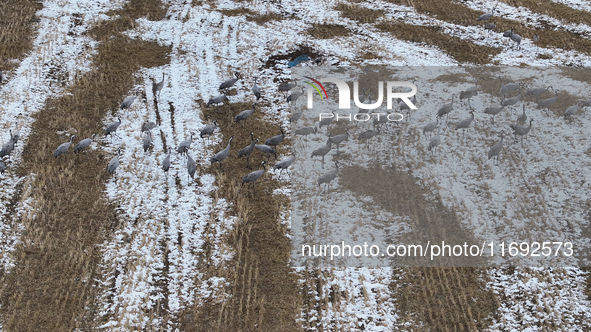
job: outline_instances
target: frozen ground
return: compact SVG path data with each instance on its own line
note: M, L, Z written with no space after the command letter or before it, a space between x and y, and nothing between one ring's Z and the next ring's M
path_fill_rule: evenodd
M214 179L210 176L199 176L201 186L188 185L184 158L174 153L168 178L159 166L165 154L161 135L154 135L154 148L145 154L141 147L140 125L146 120L155 121L151 81L166 73L165 85L158 100L162 121L157 130L164 135L170 150L202 127L197 99L207 100L217 94L217 86L239 68L244 78L237 83L238 94L230 97L231 102L250 100L254 76L267 97L275 106L264 110L268 120L289 127L282 94L277 93L275 80L290 77L285 60L269 68L261 67L271 56L286 53L304 44L325 55L325 63L439 66L458 65L457 61L435 47L395 39L371 26L343 18L331 7L338 3L309 0L256 4L255 12L287 14L285 19L260 25L241 16L225 16L219 10L240 8L242 4L224 0L195 7L183 1L164 1L169 6L166 20L155 22L140 18L128 35L172 46L171 64L136 73L143 79L148 100L139 100L120 116L125 119L118 131L119 136L98 145L113 156L120 147L123 155L117 174L107 185L106 197L120 205L123 225L110 241L103 244L103 267L110 272L101 279L107 290L101 297L102 314L108 322L102 326L110 330L159 329L174 331L177 327L170 323L182 309L210 301L221 301L228 295L222 292L225 279L206 279L199 267L204 241L212 245L211 263L220 266L234 254L222 245L221 237L233 228L234 217L225 213L228 202L212 198ZM471 102L477 114L465 140L451 129L444 132L438 158L430 157L420 128L434 119L434 112L444 99L429 100L419 94L419 110L400 132L406 144L396 152L404 157L404 163L395 166L411 169L418 182L428 184L478 237L488 237L494 227L500 238L513 231L532 237L546 229L569 230L555 236L582 235L582 227L588 223L586 206L590 188L588 129L591 116L580 110L570 122L527 105L528 116L537 120L523 144L507 144L497 167L486 159L486 151L498 140L497 133L504 130L510 143L508 124L517 117L504 110L492 125L481 109L488 104L498 102L497 97L481 94ZM46 1L42 11L33 50L0 87L0 142L6 143L9 129L20 134L20 141L7 164L10 169L0 177L0 219L2 266L8 272L11 267L10 253L19 234L18 217L33 218L36 203L27 199L27 178L19 178L14 171L34 116L44 105L44 100L60 94L64 87L54 82L70 82L76 70L84 71L91 65L88 59L97 45L82 33L99 20L111 19L104 13L122 6L124 2ZM489 269L490 287L499 298L501 319L491 326L491 332L518 329L540 330L553 325L569 331L589 329L589 304L585 291L586 275L577 268L563 269L516 269L511 275L497 269ZM338 327L382 332L416 323L401 321L388 286L393 281L390 269L362 269L344 268L323 273L324 287L336 285L350 297L339 306L328 306L316 311L302 308L302 324L316 320L318 330ZM534 65L591 64L591 59L581 52L543 49L524 39L520 51L503 45L503 39L475 27L463 27L417 14L413 8L380 1L361 5L387 11L384 20L403 17L408 24L444 26L444 32L483 45L505 48L495 59L502 65L516 65L524 62ZM533 27L540 19L589 38L590 26L565 24L562 20L499 4L498 8L506 18L522 21L528 16ZM355 33L332 39L314 39L304 33L312 23L334 24L339 21ZM190 155L202 166L214 151L200 139L193 139ZM166 298L168 317L147 317L144 312L162 304ZM450 118L450 125L468 116L467 109L458 103ZM582 82L564 80L586 99L590 88ZM481 10L492 8L497 2L468 1L463 5ZM589 2L561 1L576 9L589 10ZM370 50L380 58L365 60L359 57L360 50ZM473 83L458 83L448 89L456 94ZM20 187L23 192L14 212L10 204ZM357 149L358 142L352 139L341 149ZM320 133L313 139L319 146L325 139ZM227 142L227 138L214 135L213 142ZM552 53L552 59L539 59L538 54ZM82 20L75 23L73 13L82 13ZM543 76L535 85L546 86ZM386 136L379 143L387 145Z

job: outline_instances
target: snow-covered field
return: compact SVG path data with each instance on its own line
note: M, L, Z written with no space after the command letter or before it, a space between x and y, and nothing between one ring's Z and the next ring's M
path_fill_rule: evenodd
M396 39L368 23L361 24L345 17L332 7L342 2L316 0L243 3L223 0L193 4L189 1L163 0L168 15L161 22L138 18L126 35L172 47L169 64L136 72L147 99L138 99L129 109L117 111L123 120L115 137L100 140L94 147L114 156L121 147L121 163L114 176L107 182L105 196L120 207L121 226L101 247L102 254L100 286L104 291L97 300L102 322L98 328L111 331L148 330L178 330L182 312L221 302L232 295L228 279L206 274L200 262L207 259L209 267L224 269L236 253L223 240L238 223L227 198L217 196L216 177L201 172L215 152L213 146L225 146L229 138L215 133L210 143L196 136L204 125L202 103L219 94L216 88L236 70L242 73L229 102L253 102L251 89L255 77L269 106L261 108L265 120L288 129L290 111L276 85L290 77L287 60L268 61L275 56L286 54L305 46L322 55L322 65L456 66L461 64L442 50L430 45ZM500 241L512 233L532 240L555 229L553 241L568 238L585 247L591 177L588 132L591 119L587 110L579 110L570 122L526 103L528 117L536 119L524 143L511 144L510 125L519 114L504 110L492 123L482 109L499 101L498 96L481 93L470 101L477 114L464 139L453 130L454 124L470 114L457 99L436 157L431 156L421 128L435 119L437 108L448 101L444 97L428 98L421 91L444 91L451 96L474 84L469 74L465 82L441 83L426 79L417 96L419 109L392 134L376 136L376 155L390 148L393 136L399 143L390 164L413 175L417 185L426 185L448 210L454 210L462 224L475 238ZM77 73L90 70L97 43L83 33L100 22L114 19L107 14L125 5L126 1L44 0L33 49L0 86L0 143L7 143L9 130L20 135L17 147L6 161L8 169L0 178L0 261L6 273L14 266L11 257L23 220L35 218L35 202L28 198L28 184L36 175L18 176L16 172L25 143L36 113L43 109L46 99L60 95ZM579 268L516 268L510 272L495 268L486 269L487 287L500 303L489 331L585 330L591 327L591 308L586 292L587 274ZM403 320L393 289L404 270L388 268L341 268L321 270L312 281L307 270L296 267L302 287L317 281L322 285L305 295L298 322L306 330L345 330L386 331L424 327L422 322ZM386 11L381 21L401 20L414 25L442 27L442 33L479 45L504 48L490 60L500 65L591 65L591 57L582 52L543 48L524 38L519 49L509 47L499 33L490 34L479 26L462 26L417 13L414 8L377 0L358 5ZM537 29L541 20L589 39L591 27L513 7L496 1L464 1L463 6L488 12L495 4L499 15ZM410 218L380 211L360 212L356 217L400 221L389 229L399 237L409 232ZM354 33L329 39L315 39L306 33L311 24L341 24ZM189 154L197 162L197 182L188 182L186 158L176 153L176 146L195 133ZM156 121L156 105L162 122L153 131L153 148L144 153L139 129L145 121ZM572 94L588 100L589 83L563 77L560 83ZM498 141L498 132L507 134L499 166L486 159L487 150ZM224 15L241 7L259 15L275 13L284 18L260 24L242 14ZM359 153L358 128L340 149L346 154ZM528 82L534 86L556 85L551 67L547 74ZM308 137L314 149L326 143L325 129ZM165 83L155 106L151 81L159 81L164 72ZM166 155L163 138L171 154L172 169L165 175L160 166ZM291 167L318 168L320 161L301 158ZM557 1L589 12L589 1ZM297 126L314 126L317 118L306 115ZM350 194L340 203L350 208L359 202ZM278 180L279 172L272 170L258 181ZM146 315L166 302L165 315ZM325 301L335 289L339 290L339 301ZM326 170L332 167L332 150L326 159ZM371 59L360 57L368 50L378 57ZM331 190L343 193L336 178ZM289 215L282 210L283 222L289 224ZM288 181L281 192L290 193ZM486 84L499 88L498 80ZM314 205L309 211L323 212ZM115 118L104 118L105 126ZM514 107L520 112L523 100ZM311 61L300 66L316 66ZM357 155L363 161L372 157ZM204 243L209 249L205 258Z

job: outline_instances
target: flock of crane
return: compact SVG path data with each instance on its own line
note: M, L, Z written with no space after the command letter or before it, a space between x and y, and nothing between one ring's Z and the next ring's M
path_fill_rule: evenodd
M549 108L555 104L558 100L558 91L553 89L552 86L531 88L522 93L522 84L516 83L510 83L504 84L501 77L497 77L500 81L500 85L499 94L502 100L499 104L485 108L483 113L491 115L492 123L494 123L494 117L498 114L506 107L514 107L524 96L535 98L550 90L554 90L554 96L538 101L538 107L544 110L547 116ZM423 135L428 133L432 136L428 145L428 150L432 150L441 144L441 136L438 132L434 137L432 134L434 130L440 128L440 119L445 116L449 117L449 113L453 110L453 106L455 94L452 94L452 99L450 103L444 105L438 109L436 121L429 123L423 127ZM528 118L525 103L522 106L522 113L516 118L517 123L509 125L514 135L522 140L531 131L533 119L529 119L529 126L524 126ZM569 119L578 112L581 107L591 106L591 100L584 100L580 99L576 104L569 107L565 110L564 115L565 119ZM500 133L500 141L490 148L487 154L488 159L494 158L498 161L498 156L503 148L504 133ZM470 99L477 94L478 86L478 79L474 85L465 90L460 92L459 96L460 100L466 100L470 108L469 103ZM474 111L470 110L471 117L462 120L455 125L455 130L461 129L465 132L469 127L474 119ZM515 90L519 91L519 94L510 98L505 98L506 94Z
M522 93L522 83L503 83L502 77L497 77L500 81L499 95L502 101L497 105L487 107L483 112L490 115L493 123L496 116L506 107L513 107L525 96L537 97L553 89L555 96L538 102L538 107L546 110L557 102L559 93L550 86L530 89ZM430 134L428 150L433 152L441 143L440 120L447 116L445 130L448 126L449 116L453 109L456 94L452 94L451 102L440 107L437 112L436 121L426 124L423 128L423 135ZM251 143L238 151L238 158L245 157L247 166L249 165L251 153L256 149L268 156L273 155L277 158L276 147L284 141L285 133L280 126L280 134L266 139L264 144L260 144L251 132ZM349 139L350 133L347 128L343 134L333 136L327 128L328 138L325 145L311 152L311 158L321 157L323 165L326 156L335 144L338 155L340 145ZM194 134L180 143L176 150L180 155L184 154L187 159L186 165L189 179L193 179L196 171L196 163L189 153ZM258 100L261 98L261 91L255 78L251 91L256 99L251 108L241 112L234 117L234 122L239 124L244 128L247 121L256 110ZM518 123L510 125L514 135L524 138L530 131L534 120L530 119L529 126L525 126L527 117L524 103L522 114L516 119ZM298 84L289 82L280 84L277 91L287 93L294 90L287 98L287 102L290 106L305 93L302 86L297 90ZM239 73L235 71L235 78L222 82L218 89L223 93L209 100L207 106L215 105L228 100L225 92L241 78ZM335 116L320 120L317 125L295 129L294 135L302 137L317 133L324 126L329 127ZM374 128L364 131L357 136L357 140L367 142L373 137L380 134L380 127L386 123L386 117L373 119ZM0 172L4 172L7 168L2 158L10 154L18 140L18 134L13 135L11 130L9 142L0 149ZM147 121L142 126L141 131L145 134L142 141L144 151L148 150L152 144L151 130L156 127L156 123ZM226 147L209 158L211 164L219 163L221 168L224 160L228 158L233 137L230 137ZM242 184L253 185L266 171L266 162L262 162L263 169L252 172L242 177ZM478 94L478 78L474 85L459 93L459 101L466 101L470 109L470 99ZM323 184L330 186L330 182L336 178L339 168L335 161L335 168L319 177L317 181L319 186ZM580 100L577 104L567 108L564 114L564 118L570 118L582 107L591 106L591 100ZM494 158L498 161L498 156L503 148L504 135L500 134L500 140L487 152L488 159ZM296 159L293 153L275 164L274 168L282 171L290 167ZM74 148L74 153L79 153L90 147L96 136L96 134L77 143ZM58 146L54 153L54 159L67 153L76 136L72 135L69 141ZM200 138L212 136L219 125L215 120L200 130ZM470 110L470 116L455 125L456 130L462 129L464 134L474 120L474 110ZM119 116L117 120L110 123L105 128L104 135L115 135L122 121ZM114 174L119 165L121 148L108 164L107 173ZM152 83L152 93L158 98L163 87L165 78L164 73L161 81ZM120 105L121 109L126 109L132 106L138 95L138 90L135 95L127 97ZM162 168L167 175L171 165L171 155L170 150L162 162ZM305 113L300 109L292 112L290 122L295 125ZM293 67L301 62L312 60L306 54L289 63ZM400 111L407 111L407 121L412 111L403 102L400 107ZM361 102L369 101L372 95L367 95L358 96ZM504 97L514 90L520 91L518 95L508 98ZM478 20L487 20L493 13L484 15ZM416 104L416 94L412 102ZM433 134L437 128L437 134Z
M266 139L264 144L258 144L259 139L253 139L255 134L251 133L251 144L239 150L238 158L245 157L248 167L251 155L255 149L260 151L268 156L273 155L277 158L276 148L285 138L284 128L279 128L280 134ZM192 132L190 137L181 142L175 150L180 154L186 156L187 160L186 164L189 179L193 179L196 171L196 163L189 153L194 134ZM6 166L2 158L9 155L13 150L19 138L18 134L14 134L10 131L10 139L0 150L0 172L4 173ZM144 151L148 150L152 144L152 137L151 130L157 126L154 122L147 121L142 124L141 130L144 135L142 141ZM212 165L219 162L221 168L224 160L228 158L233 137L229 137L227 147L216 153L209 159ZM253 185L266 171L266 161L262 162L263 169L251 172L242 178L242 184ZM76 135L72 135L68 141L59 145L53 153L55 159L67 153L74 142ZM258 103L254 102L251 109L242 111L234 117L234 121L243 126L247 119L255 112ZM90 147L96 136L94 133L91 137L82 140L76 144L73 150L75 154L82 152ZM120 147L117 154L109 161L106 170L109 174L114 174L119 165L121 154ZM122 121L120 117L106 126L104 133L105 137L115 135ZM288 168L295 160L295 154L282 159L275 164L274 168L282 171ZM204 138L213 135L219 124L214 120L211 124L207 125L200 130L200 137ZM240 75L237 71L234 79L227 80L219 86L219 90L223 92L232 87L240 79ZM119 105L122 110L130 108L141 92L136 90L136 94L128 97ZM165 77L163 73L162 81L152 83L152 93L159 98L160 92L164 86ZM171 165L171 155L170 150L162 162L162 168L167 175ZM211 99L206 105L220 104L228 99L225 93ZM257 101L261 98L261 91L255 79L252 91ZM309 56L300 57L290 64L297 64L301 62L310 60ZM284 84L278 90L283 91L288 91L292 88L286 89ZM304 94L300 91L299 95ZM288 97L291 101L292 96Z
M497 26L495 21L487 23L486 22L493 17L496 7L494 7L490 13L486 13L477 17L477 21L485 22L484 29L490 32L495 30ZM510 39L514 42L513 48L516 44L519 50L522 39L521 35L515 34L512 26L511 28L503 33L503 37L506 37ZM536 42L540 41L540 36L537 34L535 34L532 39L535 43Z

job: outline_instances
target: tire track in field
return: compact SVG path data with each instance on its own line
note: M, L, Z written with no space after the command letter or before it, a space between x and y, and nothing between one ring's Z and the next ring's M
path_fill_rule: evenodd
M104 181L108 178L105 171L106 159L100 152L91 152L76 159L71 153L54 160L52 152L65 139L55 133L59 130L68 130L75 126L78 137L87 137L102 130L102 122L108 108L117 108L121 98L132 87L132 74L141 66L148 67L161 64L166 61L167 48L123 37L117 33L125 30L131 13L131 7L137 8L137 1L130 1L124 10L117 11L122 16L97 28L89 34L104 42L99 45L97 54L92 58L96 69L78 78L66 95L48 101L45 108L37 114L31 135L23 153L21 172L38 175L32 180L33 192L31 196L37 204L37 213L32 220L25 220L25 229L15 254L15 268L5 279L2 295L2 312L4 319L4 328L9 331L70 330L77 328L88 330L94 325L93 319L96 314L94 303L97 290L94 280L101 274L97 268L101 256L97 244L108 234L116 217L113 207L103 201ZM153 13L158 11L142 0L142 8Z
M497 28L496 32L502 32L514 27L519 35L525 38L532 38L535 34L544 35L544 38L539 41L537 45L541 47L551 48L552 47L575 51L591 55L591 41L575 34L562 30L538 29L528 27L522 22L507 19L500 17L496 17ZM435 1L423 0L386 0L389 2L399 5L414 7L417 12L423 14L428 15L443 21L464 26L478 26L477 18L486 12L472 9L451 0L439 0ZM482 8L487 11L490 9Z

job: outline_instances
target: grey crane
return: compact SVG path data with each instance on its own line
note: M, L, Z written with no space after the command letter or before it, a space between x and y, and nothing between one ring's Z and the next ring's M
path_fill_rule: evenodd
M163 72L162 75L162 80L156 84L155 80L152 84L152 91L154 96L159 98L160 91L161 91L164 85L165 74Z
M112 158L108 164L107 168L107 172L110 174L113 174L116 170L119 165L119 162L121 149L119 147L117 155Z
M280 175L282 174L283 170L287 170L295 161L296 160L295 153L291 153L293 154L289 156L284 158L275 164L274 169L279 169L280 171Z
M523 110L521 115L517 118L517 122L523 125L526 121L527 120L527 116L525 112L525 104L523 104Z
M363 87L362 92L363 94L359 96L358 95L358 99L360 103L364 103L366 99L367 95L366 93L366 89L364 88Z
M512 83L503 84L502 76L501 78L500 76L498 77L501 83L501 88L500 86L499 94L504 98L507 93L511 91L520 89L520 85L518 83L510 82Z
M267 155L268 159L271 153L272 154L273 154L277 160L276 149L267 145L261 144L255 144L255 148L260 151Z
M294 88L297 84L296 83L292 83L288 82L289 83L284 83L279 85L278 90L278 91L286 93L287 92Z
M379 132L370 129L359 134L358 136L358 140L361 141L363 141L362 140L366 142L366 144L369 144L369 139L370 139L379 134Z
M284 140L285 136L283 129L280 127L279 129L281 134L279 135L274 136L265 140L265 145L271 146L273 147L278 145Z
M182 155L184 153L186 156L187 154L187 153L190 148L192 141L193 137L193 133L191 133L189 138L181 142L177 148L177 152Z
M410 122L411 114L412 116L412 111L408 105L404 102L402 102L400 107L400 111L406 111L407 117ZM416 94L414 94L412 99L411 101L416 107L417 103ZM399 103L403 100L399 99Z
M289 120L290 122L294 124L297 123L302 116L303 114L303 110L298 110L300 111L293 112Z
M504 85L502 81L502 77L498 77L500 81L501 85L499 92L499 95L501 95L501 98L504 99L506 94L508 93L508 88Z
M188 180L190 184L191 179L194 179L194 177L196 169L196 164L194 159L187 153L187 162Z
M441 143L441 136L438 132L436 135L431 138L428 144L428 150L432 152L432 154L434 153L434 149L436 149Z
M368 95L364 97L364 104L367 101L368 104L371 104L371 94ZM359 109L358 113L369 113L370 110L368 109ZM404 105L407 103L403 103ZM400 103L400 100L399 101Z
M476 78L475 83L475 85L473 86L468 87L465 91L465 92L470 93L472 93L477 92L478 86L478 78ZM476 95L475 93L474 95Z
M488 152L488 158L489 160L495 156L498 163L498 156L501 151L503 147L503 140L504 136L501 132L500 138L501 137L500 141L491 147Z
M298 129L295 132L296 135L305 136L306 136L313 133L317 133L317 129L314 125L314 127L306 127Z
M322 157L322 164L324 164L324 160L325 156L331 149L331 141L330 137L329 137L326 144L323 146L313 151L312 150L311 157L320 156Z
M90 146L94 139L96 135L97 134L93 134L90 138L87 138L82 140L78 143L77 144L74 149L74 153L78 153L86 149Z
M446 115L449 117L449 113L453 110L453 103L455 95L453 93L452 95L452 101L449 103L442 106L438 111L438 117L440 118Z
M220 85L219 90L225 90L232 87L239 79L240 78L240 74L238 72L234 72L235 78L227 80Z
M218 126L217 124L217 120L214 120L211 124L207 125L200 130L200 137L203 138L206 136L208 137L212 135Z
M209 159L212 165L216 162L218 162L220 166L220 168L222 167L222 163L227 157L229 155L231 143L233 137L232 135L229 140L228 144L226 148L218 152L213 156Z
M118 117L118 121L114 121L108 124L105 130L105 136L110 135L112 140L112 135L116 134L116 132L121 123L121 119L122 118Z
M494 31L495 30L497 26L496 27L496 22L493 21L493 22L486 23L484 27L485 31L486 29L490 35L490 31Z
M519 90L521 87L519 83L511 82L506 84L505 83L505 87L510 93L510 91Z
M317 181L319 187L323 184L327 184L327 192L330 188L330 183L338 176L339 170L338 161L335 161L335 168L320 176Z
M534 34L533 39L534 42L536 42L540 41L540 38L538 34Z
M141 131L142 132L144 132L149 131L157 127L156 123L150 121L146 121L142 124Z
M492 17L493 16L496 9L496 5L492 10L491 13L487 13L483 14L478 17L477 21L486 21Z
M301 85L300 87L300 90L295 91L290 94L287 98L287 102L290 103L295 104L300 97L304 94L304 89Z
M578 101L577 104L574 105L567 108L564 114L565 119L568 118L570 119L572 115L573 115L578 112L579 109L581 104L582 104L582 101Z
M346 134L340 134L329 138L331 142L331 143L336 144L337 154L339 150L339 145L343 142L347 140L348 140L350 134L348 130L349 129L345 129Z
M253 186L254 188L255 183L266 171L266 166L265 168L266 162L262 160L263 169L261 170L254 171L246 175L242 178L242 185L244 185L244 183L248 183L248 187Z
M334 118L335 110L331 111L331 112L333 116L329 118L324 118L319 121L319 124L318 128L321 129L323 125L327 127L327 133L328 131L328 127L333 121L335 117Z
M508 98L501 101L501 105L504 106L512 106L519 102L521 99L522 95L520 92L520 94L514 97ZM513 111L511 107L512 112L513 114Z
M513 28L511 26L510 32L511 30L510 36L509 36L514 43L515 43L512 47L516 45L515 44L518 46L518 50L520 48L520 44L522 39L520 35L516 34L513 32Z
M247 119L255 112L257 103L252 103L252 109L244 110L234 117L234 121L237 122L244 121L245 123Z
M131 107L131 106L137 98L137 96L139 93L140 92L136 92L136 95L129 96L121 103L120 108L123 109L127 109Z
M169 150L169 152L165 158L164 159L162 163L162 168L166 175L167 175L171 165L170 156L171 156L171 152Z
M470 125L474 119L474 111L470 111L471 116L468 118L464 119L457 124L455 128L455 130L462 129L463 131L463 135L464 137L465 131Z
M7 156L14 150L15 145L18 140L18 134L13 135L11 130L9 132L10 134L10 138L8 142L0 149L0 158Z
M430 137L432 136L432 132L439 126L439 119L437 116L436 121L428 123L428 124L423 127L423 134L430 133Z
M0 174L3 174L6 170L7 169L6 165L3 160L0 159Z
M76 137L76 135L72 135L70 140L71 141L60 144L54 153L54 158L57 158L62 155L66 153L68 150L73 141L74 137Z
M534 119L530 119L530 122L528 127L524 127L520 125L510 125L510 127L514 130L513 134L517 136L521 136L521 141L523 141L523 137L528 134L531 129L533 120Z
M254 84L252 88L252 91L255 96L257 101L261 98L261 90L258 86L257 83L257 78L254 79Z
M503 37L506 37L510 39L512 32L511 30L508 30L503 33Z
M317 133L317 128L315 127L303 127L305 128L296 129L295 134L296 135L300 136L300 142L302 137L302 136L306 136L311 134L313 133Z
M143 139L143 146L144 152L148 152L147 151L150 147L152 143L152 140L151 131L147 131L146 134Z
M374 118L373 123L374 128L375 128L379 131L380 128L385 124L389 122L388 117L389 114L385 114L376 113L377 115L378 116ZM386 129L388 129L387 126Z
M549 86L545 88L540 87L536 88L528 89L525 93L526 96L538 96L552 88L553 87Z
M464 91L461 91L459 97L460 100L462 100L466 99L468 101L468 105L471 109L470 103L470 99L476 95L477 95L478 81L477 79L476 81L476 85L471 87L470 87Z
M213 97L208 101L207 106L210 106L214 104L217 106L217 104L222 103L227 100L228 100L227 96L224 94L223 94L215 97Z
M259 142L259 141L258 137L255 142L254 138L254 134L252 132L250 133L251 139L251 143L247 146L239 150L238 154L238 158L242 158L240 157L245 156L247 157L247 167L249 164L249 160L250 156L254 150L255 145Z
M549 108L550 107L556 103L558 99L558 90L555 90L555 96L550 98L545 99L538 103L538 107L541 108L546 108L545 112L548 116L548 112Z
M491 115L493 125L494 123L494 119L495 115L499 114L504 108L505 106L501 104L502 105L496 106L492 106L485 108L484 113L487 114Z

